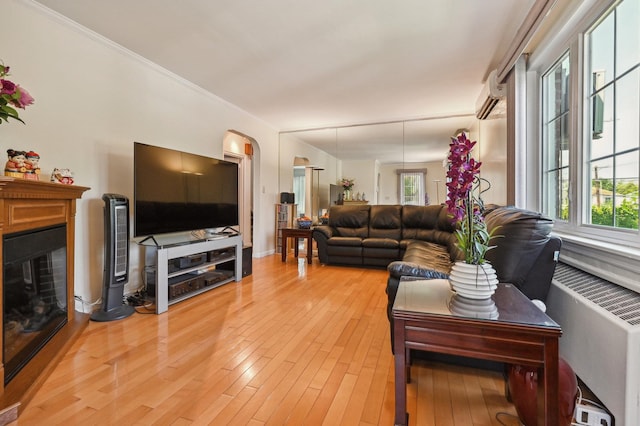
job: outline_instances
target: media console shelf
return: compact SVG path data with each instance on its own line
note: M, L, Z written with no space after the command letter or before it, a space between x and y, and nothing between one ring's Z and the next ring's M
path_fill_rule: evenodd
M166 312L171 304L187 299L232 281L239 282L242 278L242 236L238 234L221 236L206 240L199 240L177 245L162 246L148 245L143 244L145 252L145 264L147 287L153 286L155 290L156 308L156 314ZM189 266L190 259L197 259L200 254L207 260L200 262L195 262L194 266ZM169 267L178 263L177 267ZM232 269L227 268L231 263Z

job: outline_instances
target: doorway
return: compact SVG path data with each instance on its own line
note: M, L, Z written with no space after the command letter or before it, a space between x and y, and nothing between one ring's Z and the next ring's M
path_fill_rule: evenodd
M224 149L224 159L238 164L238 198L239 230L242 234L244 247L251 247L253 244L253 231L254 191L253 154L255 139L233 130L228 130L225 134L223 143Z

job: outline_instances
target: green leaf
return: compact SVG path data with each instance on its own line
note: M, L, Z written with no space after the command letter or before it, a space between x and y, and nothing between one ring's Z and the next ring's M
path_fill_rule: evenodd
M18 113L16 110L8 105L0 105L0 114L4 120L8 122L9 117L19 121L23 123L24 125L24 121L19 118Z

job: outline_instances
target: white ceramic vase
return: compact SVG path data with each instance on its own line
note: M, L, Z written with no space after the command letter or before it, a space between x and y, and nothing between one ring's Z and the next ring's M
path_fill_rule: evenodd
M496 305L492 298L480 299L472 299L455 294L454 293L449 303L449 308L452 314L469 318L490 319L496 319L500 316Z
M459 296L477 300L490 298L497 287L498 280L495 270L488 261L479 265L468 264L463 261L457 261L452 268L449 276L449 280L452 290L456 292Z

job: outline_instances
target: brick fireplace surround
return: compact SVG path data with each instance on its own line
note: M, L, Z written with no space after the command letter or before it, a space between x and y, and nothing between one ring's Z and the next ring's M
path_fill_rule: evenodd
M0 419L4 410L16 412L18 403L23 406L27 404L67 350L88 323L89 315L74 311L74 248L76 201L89 188L85 187L29 180L0 176L0 236L56 225L66 224L67 322L19 372L8 384L4 386L5 369L3 359L0 363ZM3 278L0 272L0 310L3 306ZM4 325L0 329L0 339L3 339ZM0 259L3 259L2 244L0 244Z

